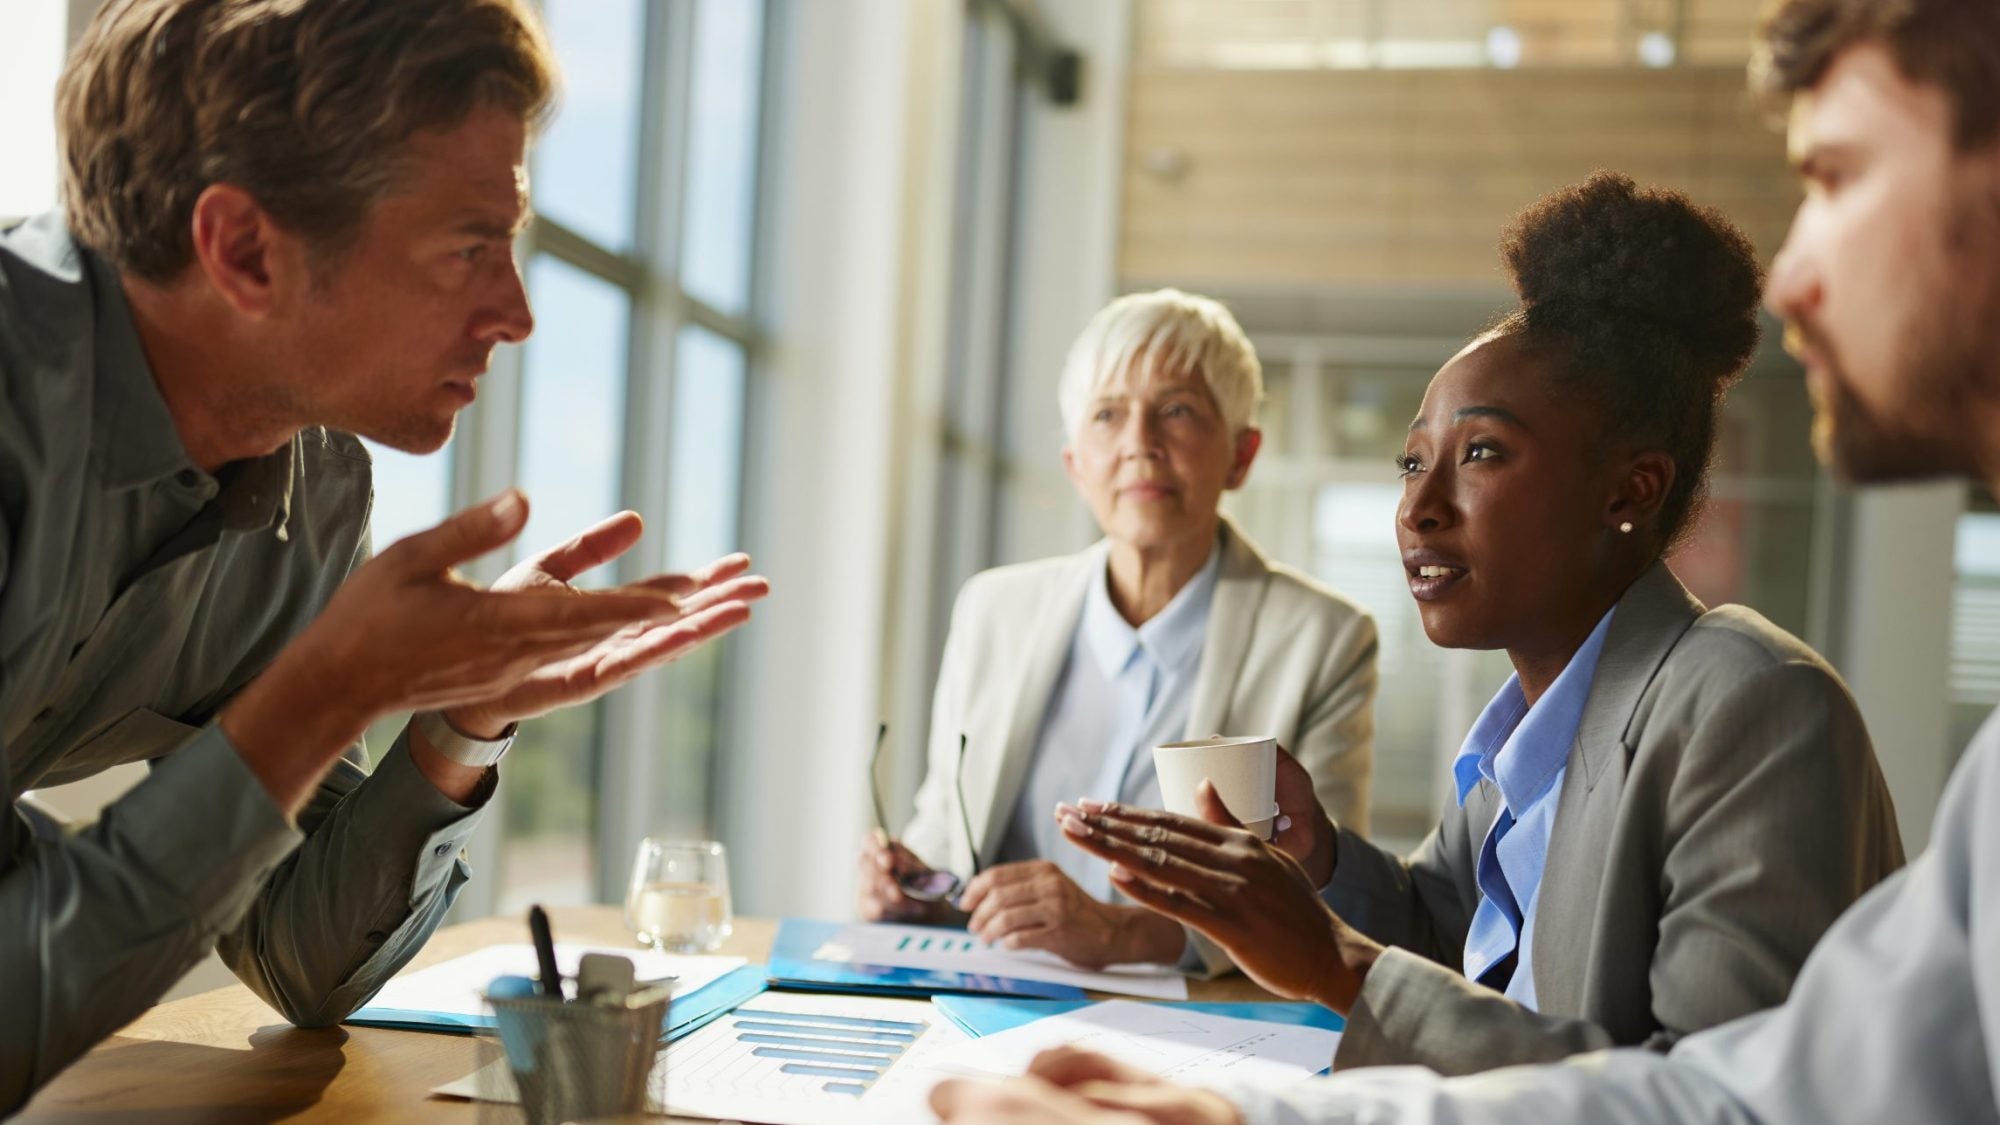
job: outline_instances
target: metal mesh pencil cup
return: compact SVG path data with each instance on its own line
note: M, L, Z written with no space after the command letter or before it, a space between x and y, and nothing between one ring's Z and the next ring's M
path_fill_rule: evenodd
M486 998L495 1013L498 1034L529 1125L548 1125L603 1116L646 1112L650 1079L669 1003L664 993L656 1000L631 1006L559 1001L551 997Z

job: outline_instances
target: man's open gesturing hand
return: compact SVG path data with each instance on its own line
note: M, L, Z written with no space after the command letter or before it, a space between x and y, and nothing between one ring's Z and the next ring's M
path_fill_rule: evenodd
M527 522L526 498L512 490L396 543L355 571L316 619L220 715L224 730L280 806L294 812L338 755L378 716L396 711L457 707L502 699L530 677L592 652L621 633L684 621L687 608L657 582L586 592L561 584L486 590L462 578L454 568L511 542Z
M665 573L645 579L626 589L653 592L674 600L678 613L628 624L579 654L553 660L535 669L492 699L451 711L450 721L466 734L495 737L507 724L594 699L647 670L671 661L747 622L751 604L770 593L767 579L747 574L749 556L732 553L691 574ZM630 511L611 516L566 542L517 565L494 584L493 590L539 591L592 597L570 584L577 576L620 557L637 542L644 528L640 516Z

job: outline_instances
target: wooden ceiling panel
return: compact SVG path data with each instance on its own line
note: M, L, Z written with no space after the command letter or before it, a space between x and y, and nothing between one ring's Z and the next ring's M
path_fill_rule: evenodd
M1783 158L1782 143L1745 97L1740 69L1375 71L1141 71L1134 74L1128 125L1120 269L1127 279L1216 285L1339 284L1380 280L1491 284L1500 277L1495 250L1500 231L1516 212L1541 194L1609 166L1645 182L1675 187L1733 216L1767 257L1776 250L1798 196Z

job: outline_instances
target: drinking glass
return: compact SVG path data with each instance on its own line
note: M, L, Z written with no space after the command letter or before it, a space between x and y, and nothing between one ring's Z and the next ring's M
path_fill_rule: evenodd
M639 843L625 906L625 922L640 943L664 952L701 953L715 951L732 932L732 910L724 845L713 841L671 841L648 837Z

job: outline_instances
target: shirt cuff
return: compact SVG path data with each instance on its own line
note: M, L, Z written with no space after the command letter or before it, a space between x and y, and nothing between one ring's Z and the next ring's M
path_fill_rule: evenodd
M218 724L210 723L185 744L155 762L146 779L104 810L99 830L119 841L129 853L216 927L232 926L267 874L304 840Z
M422 774L409 753L410 729L407 725L361 786L346 799L351 830L361 839L373 841L384 855L414 855L413 887L423 888L446 878L497 787L499 766L489 767L467 807L446 796Z

